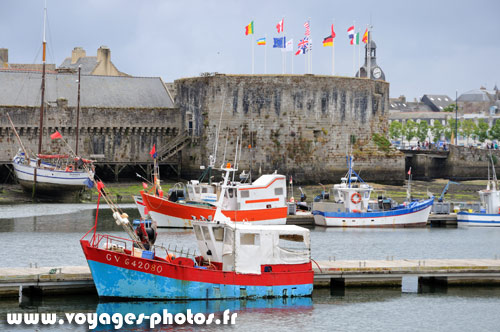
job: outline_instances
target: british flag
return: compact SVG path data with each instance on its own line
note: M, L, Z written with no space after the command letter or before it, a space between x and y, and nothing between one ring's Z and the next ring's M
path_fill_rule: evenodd
M296 55L300 54L300 52L301 50L304 55L307 52L309 44L309 39L308 37L304 37L304 39L301 39L298 44L298 50L296 54Z

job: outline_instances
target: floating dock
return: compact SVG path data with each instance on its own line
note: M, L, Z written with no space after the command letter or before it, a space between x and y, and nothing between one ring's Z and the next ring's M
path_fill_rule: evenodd
M413 279L420 283L426 282L450 285L500 285L500 259L442 259L406 260L356 260L334 261L313 261L315 287L329 287L333 289L340 289L351 286L361 287L370 286L403 286L405 279ZM0 268L0 297L19 297L20 302L24 296L59 294L97 293L88 266L66 266L57 268L48 267L30 268Z

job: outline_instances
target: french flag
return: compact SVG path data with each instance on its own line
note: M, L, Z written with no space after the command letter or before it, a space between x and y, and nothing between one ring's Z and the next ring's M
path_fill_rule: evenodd
M354 37L354 26L352 26L347 29L349 39L351 39L351 41Z

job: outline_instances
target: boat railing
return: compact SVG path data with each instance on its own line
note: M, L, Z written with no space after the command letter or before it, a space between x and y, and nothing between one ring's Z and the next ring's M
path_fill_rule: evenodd
M132 251L132 248L137 248L139 247L137 242L130 239L127 239L112 235L104 234L96 234L91 240L91 246L97 248L101 247L105 249L123 253L127 250ZM170 243L167 248L163 245L152 245L148 250L154 252L155 256L162 257L168 257L172 255L176 257L184 257L194 259L195 265L199 265L197 263L196 257L199 256L196 249L192 249L170 245Z

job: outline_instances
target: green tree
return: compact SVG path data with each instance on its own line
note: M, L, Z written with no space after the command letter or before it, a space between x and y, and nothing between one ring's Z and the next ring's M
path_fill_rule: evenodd
M444 132L444 127L441 122L440 120L435 120L433 126L431 127L431 131L433 138L433 142L435 143L439 141Z
M477 129L477 127L474 121L470 119L467 119L462 122L460 131L461 135L467 138L467 145L469 142L469 138L476 135L474 135Z
M489 131L489 137L492 139L500 140L500 121L495 121L494 125L493 125Z
M398 139L402 137L402 132L403 126L401 122L397 121L392 121L389 128L389 135L391 139Z
M443 112L455 112L455 108L456 106L455 104L451 104L443 108Z
M417 126L417 131L416 135L419 140L419 141L423 142L427 140L429 127L427 121L420 121Z
M476 127L476 131L473 133L477 136L478 140L483 144L488 137L489 126L488 123L485 122L484 119L480 119Z
M417 123L410 119L411 120L407 120L403 128L403 133L409 144L411 140L416 137L418 126L417 128Z
M456 123L455 119L448 119L447 124L447 125L445 128L444 133L447 140L450 140L453 134L454 137L455 135L455 123ZM461 124L460 120L459 122L458 120L457 130L460 130ZM455 142L450 142L453 143Z

